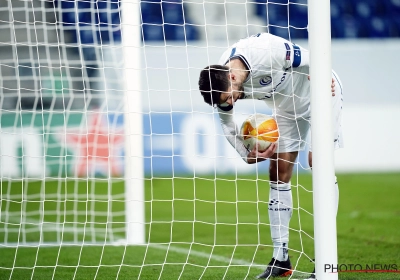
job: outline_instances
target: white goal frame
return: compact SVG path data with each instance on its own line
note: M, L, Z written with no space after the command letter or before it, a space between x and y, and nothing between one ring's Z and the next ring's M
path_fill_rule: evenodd
M324 264L330 264L337 265L338 261L337 252L336 217L336 212L334 183L334 164L332 134L332 110L330 92L330 86L332 78L330 16L330 0L309 0L308 7L309 27L310 69L311 95L312 129L313 171L312 169L313 181L314 231L316 274L318 280L334 280L338 279L338 273L324 272Z
M124 72L125 80L124 101L125 155L125 191L126 197L125 210L126 244L145 244L145 219L144 196L144 174L143 157L142 120L140 70L141 29L140 26L140 0L123 0L121 4L122 10L122 39L124 58Z

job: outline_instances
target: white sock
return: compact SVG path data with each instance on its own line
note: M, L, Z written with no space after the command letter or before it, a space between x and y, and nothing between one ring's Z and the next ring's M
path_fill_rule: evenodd
M335 175L335 187L336 193L335 191L336 197L335 195L336 205L335 203L336 207L336 215L337 217L339 202L339 190L338 185L337 178Z
M282 261L286 261L288 257L289 226L289 223L292 215L293 209L291 186L290 181L289 183L281 184L270 183L269 205L268 208L270 224L271 235L274 248L273 253L273 257L277 260Z

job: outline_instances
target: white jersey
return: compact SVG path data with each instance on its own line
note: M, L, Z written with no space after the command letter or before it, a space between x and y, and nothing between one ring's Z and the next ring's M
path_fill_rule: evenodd
M261 33L256 35L240 40L223 53L219 61L219 65L225 65L232 59L240 59L246 66L249 71L249 75L243 84L244 90L244 99L256 99L265 101L270 108L274 110L280 133L277 152L285 152L298 151L304 149L306 137L309 131L310 109L310 83L308 79L309 71L309 54L307 50L284 39L267 33ZM218 106L220 119L223 130L228 140L246 162L248 152L241 137L233 117L233 107L226 103ZM335 135L341 135L340 123L342 95L342 87L337 75L332 75L339 87L335 99L336 112ZM340 137L336 136L335 142Z
M244 88L244 99L253 99L264 100L270 108L276 110L279 114L297 118L304 117L310 114L310 87L308 78L309 68L309 56L308 51L280 37L267 33L262 33L240 40L223 53L219 61L219 65L225 65L232 59L240 59L246 66L250 72L247 78L243 84Z

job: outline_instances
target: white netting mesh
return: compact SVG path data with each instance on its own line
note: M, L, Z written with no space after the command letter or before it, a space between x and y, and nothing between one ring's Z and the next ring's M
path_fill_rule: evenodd
M269 1L141 1L140 6L143 43L139 51L142 58L141 68L145 183L146 243L142 247L123 244L126 232L125 200L125 195L123 175L124 165L123 90L124 61L120 33L121 5L118 1L33 1L2 1L0 5L0 50L1 132L0 137L1 187L0 246L6 255L0 263L0 273L11 279L131 279L238 279L251 278L263 270L270 259L272 251L268 215L268 163L250 166L245 164L225 139L215 111L202 101L197 85L199 72L206 65L217 62L220 55L231 43L255 33L268 31L288 39L307 37L307 7L305 2ZM306 154L302 153L296 162L291 184L294 197L290 252L298 277L305 276L299 272L311 270L313 250L310 181L303 171L308 169ZM237 123L254 112L272 113L265 105L250 101L236 108Z

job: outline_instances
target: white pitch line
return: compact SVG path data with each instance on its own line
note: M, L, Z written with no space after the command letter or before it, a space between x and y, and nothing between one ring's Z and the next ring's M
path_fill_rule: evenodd
M168 250L180 254L187 255L189 254L197 257L204 258L235 265L239 265L257 267L261 269L265 264L252 263L245 260L225 257L213 253L210 258L210 254L204 252L191 249L186 249L174 246L162 244L150 243L149 244L137 245L138 246L149 246L149 247L161 250ZM115 242L103 243L96 243L80 244L69 242L55 243L57 242L47 243L30 242L22 243L0 243L0 247L34 247L41 246L45 247L74 246L105 246L103 245L121 246L128 245L121 236L117 236L121 238ZM26 218L24 220L27 226L40 228L49 231L72 234L73 233L83 234L86 230L88 235L92 235L90 228L76 228L68 226L54 225L54 223L45 222L41 223L34 219ZM105 231L101 229L96 229L95 236L99 238L104 238ZM8 222L16 224L20 224L20 219L9 218Z
M178 247L165 245L163 244L148 244L148 246L159 249L165 250L167 249L174 252L186 255L190 254L198 257L210 259L210 254L204 252L198 251L191 249L186 249ZM230 263L236 265L252 266L257 267L261 267L266 265L264 264L251 263L245 260L239 259L232 259L225 257L213 254L212 253L211 258L211 259L217 261Z

